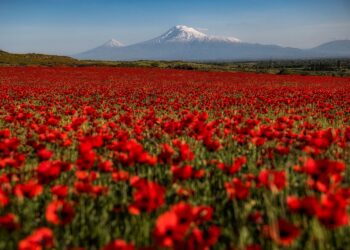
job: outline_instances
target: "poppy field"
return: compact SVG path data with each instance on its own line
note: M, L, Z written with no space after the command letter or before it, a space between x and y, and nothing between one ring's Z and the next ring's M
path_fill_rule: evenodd
M204 250L211 249L250 250L275 249L350 249L350 78L319 76L275 75L247 73L205 72L150 68L64 67L0 67L0 249L38 250L47 249L81 250L182 249Z

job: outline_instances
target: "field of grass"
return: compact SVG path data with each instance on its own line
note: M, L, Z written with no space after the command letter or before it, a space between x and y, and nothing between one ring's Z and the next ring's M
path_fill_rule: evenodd
M350 78L342 77L283 75L146 68L94 67L0 67L0 249L40 250L45 249L84 250L179 249L198 250L217 249L244 250L279 249L332 250L349 249L350 243L349 207L350 199Z

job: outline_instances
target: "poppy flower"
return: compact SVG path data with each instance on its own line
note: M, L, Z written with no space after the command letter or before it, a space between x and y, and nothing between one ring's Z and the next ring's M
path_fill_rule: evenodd
M75 173L75 177L79 180L85 182L92 182L98 179L99 177L99 173L95 171L91 171L77 170Z
M345 163L336 161L331 161L327 159L319 160L315 160L309 157L305 163L301 170L302 172L306 173L309 177L308 181L308 185L312 188L317 190L321 192L327 192L331 188L335 188L342 180L342 173L345 169Z
M50 249L54 247L54 238L51 229L44 227L37 229L33 231L31 235L28 236L24 239L19 242L18 249L21 250L35 250L46 249Z
M220 230L218 227L214 226L210 226L207 230L202 230L196 227L192 229L186 237L186 240L177 244L176 249L180 249L199 250L203 250L210 249L217 242L220 235Z
M164 163L171 163L172 159L173 154L174 156L175 151L170 145L165 143L165 144L162 145L162 148L160 154L158 156L159 161L163 162Z
M144 179L136 179L138 180L133 179L132 185L135 189L133 196L133 203L129 207L129 211L133 214L138 214L142 211L148 212L148 213L153 211L164 204L164 199L165 189L161 186L154 182L148 181Z
M45 148L43 148L39 150L37 154L40 160L43 161L49 160L53 155L53 152Z
M117 170L119 171L114 171L112 174L112 178L115 182L122 181L128 181L130 177L130 176L129 172L121 170Z
M318 200L316 197L312 196L308 196L300 198L292 196L288 196L290 197L287 197L287 205L290 211L295 213L297 212L301 213L305 213L310 216L314 216L316 215L320 205Z
M259 147L260 147L265 144L266 140L265 138L257 137L256 137L252 139L252 143Z
M204 230L203 234L205 249L213 246L218 242L220 234L221 234L221 230L218 226L212 225L206 230Z
M74 183L74 189L77 194L91 194L93 190L93 186L90 182L86 182L78 181Z
M122 240L115 240L113 241L101 249L104 250L133 250L135 249L133 245L134 244L129 244Z
M219 149L223 147L222 146L219 140L217 139L213 139L211 135L206 135L208 136L205 136L203 140L203 144L206 148L207 150L211 152L215 152L219 150Z
M43 192L43 186L39 184L34 180L32 179L22 184L16 184L14 188L14 194L18 197L22 197L33 198L39 195Z
M103 161L99 163L98 166L98 167L101 172L112 172L113 170L113 163L110 161Z
M182 167L178 166L173 166L171 167L171 171L176 181L176 179L184 180L189 179L193 177L194 171L192 167L193 166L187 165Z
M18 219L16 215L12 213L9 213L3 216L0 216L0 227L2 227L10 231L12 231L19 228L20 226L18 222Z
M187 226L181 226L177 216L172 210L161 215L157 218L155 228L153 234L154 238L156 242L159 247L164 247L169 248L174 247L177 241L181 241L184 237L187 230Z
M270 225L265 225L263 229L264 233L278 244L282 246L287 246L291 245L300 234L300 230L298 227L284 219L279 219L276 224Z
M53 201L47 206L45 216L46 216L46 220L51 223L57 225L63 225L68 224L73 220L74 216L74 210L71 204L65 201L61 200L55 200L57 201Z
M261 170L258 177L259 185L260 185L272 190L282 190L287 184L285 171L270 170L264 169L265 170Z
M7 194L0 188L0 206L5 207L9 202L9 198Z
M212 220L213 209L208 206L193 206L187 203L181 202L174 205L169 209L171 210L164 213L157 218L156 225L153 235L158 246L163 247L167 247L177 249L192 249L194 245L198 248L193 248L196 249L204 249L215 244L220 234L220 229L214 225L204 230L199 229L198 227L205 223L207 223Z
M318 207L316 216L320 221L322 223L327 227L331 229L338 228L336 227L344 226L348 225L349 217L347 211L348 203L340 193L335 193L333 194L327 194L322 196L320 202L320 206Z
M52 187L51 188L51 193L59 198L65 198L68 194L69 189L68 186L64 185L56 185Z
M249 181L242 181L242 180L238 178L235 178L231 181L233 182L227 182L225 183L225 187L227 194L230 199L234 199L235 198L241 200L247 199L249 195L249 191L251 186L251 182Z
M172 211L176 214L179 226L185 227L185 228L189 226L194 220L196 215L194 210L193 210L192 206L184 202L181 202L171 207L171 211ZM199 213L199 212L200 211L196 212Z
M178 163L185 161L192 161L194 158L194 154L190 148L188 144L183 141L177 140L173 140L173 144L177 147L178 147L179 151L179 155L178 156L174 161Z
M56 179L60 176L62 171L64 170L63 163L62 163L59 161L52 161L54 162L48 161L42 161L37 168L37 172L39 181L42 183L47 183Z
M224 165L226 164L219 162L218 164L217 162L217 167L223 171L231 175L233 175L238 172L241 168L247 161L246 157L244 156L242 156L235 159L234 158L233 164L229 165Z

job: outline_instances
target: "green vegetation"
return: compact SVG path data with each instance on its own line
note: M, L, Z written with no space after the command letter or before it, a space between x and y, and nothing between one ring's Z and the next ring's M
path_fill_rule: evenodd
M322 75L341 76L350 76L350 59L324 59L302 60L251 61L237 62L194 62L172 61L151 61L145 60L125 62L115 61L78 60L65 56L61 56L38 54L15 54L6 52L0 50L0 66L73 66L77 67L92 66L127 67L150 67L206 71L250 72L276 74Z
M0 66L58 66L62 65L69 66L74 66L80 64L79 60L74 59L66 56L62 56L48 55L31 53L29 54L16 54L10 53L3 51L0 50Z

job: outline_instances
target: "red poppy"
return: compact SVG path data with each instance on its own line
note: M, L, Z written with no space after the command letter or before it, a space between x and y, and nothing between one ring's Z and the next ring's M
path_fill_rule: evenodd
M218 242L221 231L219 227L217 226L211 226L206 230L205 230L203 234L204 236L204 242L203 242L205 246L204 250L205 249L206 249L213 246Z
M56 185L52 187L51 188L51 192L52 194L58 196L56 197L63 199L61 198L65 198L68 194L69 190L68 186L64 185Z
M184 203L185 202L181 202L171 207L171 211L172 211L176 214L179 226L186 228L194 221L196 214L193 212L195 212L190 204Z
M45 148L43 148L39 150L38 153L37 153L40 160L43 161L49 160L53 155L53 152Z
M249 181L242 181L241 179L235 178L231 181L233 182L226 182L225 184L225 188L229 198L232 199L236 198L237 199L242 200L247 199L249 195L249 191L251 186L251 182Z
M265 225L263 229L265 234L273 240L278 244L283 246L287 246L291 245L300 234L300 230L298 227L284 219L279 219L276 224L270 225Z
M253 145L254 144L259 147L265 144L266 140L267 139L259 137L256 137L252 138Z
M39 195L43 192L43 186L37 183L36 181L32 179L25 183L21 184L16 184L14 188L14 194L18 197L22 197L33 198Z
M171 165L171 171L173 175L175 180L184 180L191 179L193 178L198 179L202 178L205 174L205 170L203 169L195 170L192 166L188 165L186 165L182 167L173 165L172 167Z
M326 159L322 160L315 160L309 157L305 163L301 171L309 175L308 184L311 188L315 189L322 192L327 192L331 188L335 188L342 180L342 173L345 169L345 164L341 162L335 161L331 161Z
M49 161L45 161L40 163L37 169L38 176L38 180L42 183L47 183L56 179L61 175L61 172L67 169L69 169L69 166L64 166L64 164L62 162L58 161L52 161L54 162Z
M112 179L117 182L120 181L128 181L130 177L130 176L129 172L121 170L117 170L119 171L114 171L112 174Z
M55 200L57 201L52 201L47 207L45 215L46 215L46 220L51 223L57 225L63 225L68 224L73 220L74 216L74 210L71 204L65 201L61 200Z
M168 211L170 212L166 212L158 217L156 221L155 229L153 233L156 242L158 246L163 247L167 247L169 248L174 247L177 241L181 241L184 237L187 230L187 226L181 226L177 216L174 211Z
M113 170L113 162L111 161L103 161L99 163L98 166L99 170L102 172L112 172Z
M317 210L317 218L327 227L333 229L341 226L345 226L348 225L349 217L347 211L348 202L345 200L341 193L336 193L334 194L327 194L322 196L321 198L320 205Z
M213 139L211 133L209 136L209 134L205 136L204 135L203 143L207 150L213 152L218 151L221 147L222 149L222 146L219 140L217 139Z
M0 187L0 206L4 207L5 206L9 203L9 198L6 192L4 192Z
M232 165L231 166L227 166L223 163L218 163L218 168L226 172L231 175L233 175L238 172L241 168L247 161L246 157L244 156L242 156L235 159L234 160Z
M193 166L187 165L182 167L178 166L173 166L171 167L171 171L176 181L176 179L184 180L192 178L194 171L192 167Z
M264 169L265 170L261 170L258 177L259 185L261 185L269 189L274 190L282 190L287 184L285 171L270 170Z
M136 179L138 180L132 179L132 185L136 190L133 195L133 203L129 207L129 211L133 214L138 214L142 211L151 212L155 210L164 204L164 199L165 189L161 186L154 182L151 182L144 179Z
M54 241L53 234L51 230L51 229L44 227L40 228L39 228L32 232L32 234L28 236L24 239L19 242L18 250L33 250L50 249L54 247Z
M170 210L158 217L153 235L158 246L163 247L167 247L177 249L192 249L193 245L197 247L196 249L204 249L215 244L220 234L220 229L215 226L211 226L205 230L200 230L198 227L211 221L213 212L212 208L208 206L193 206L183 202L177 204L172 206Z
M9 213L3 216L0 216L0 227L2 227L8 230L12 231L19 228L20 226L18 222L18 220L17 216L12 213Z
M163 144L162 147L162 149L159 155L158 154L158 158L161 162L168 163L168 164L171 163L172 159L173 154L174 156L175 150L168 144Z
M303 213L303 212L310 216L315 216L320 205L318 200L316 197L310 196L299 198L293 196L289 196L287 199L287 205L290 211L293 212L298 212Z
M114 241L108 244L104 247L103 246L102 250L133 250L135 249L133 245L134 244L129 244L122 240L114 240Z
M190 161L194 159L194 154L191 150L188 144L183 141L177 140L173 140L173 144L177 147L178 147L179 151L179 155L174 161L178 163L181 162L186 161Z

